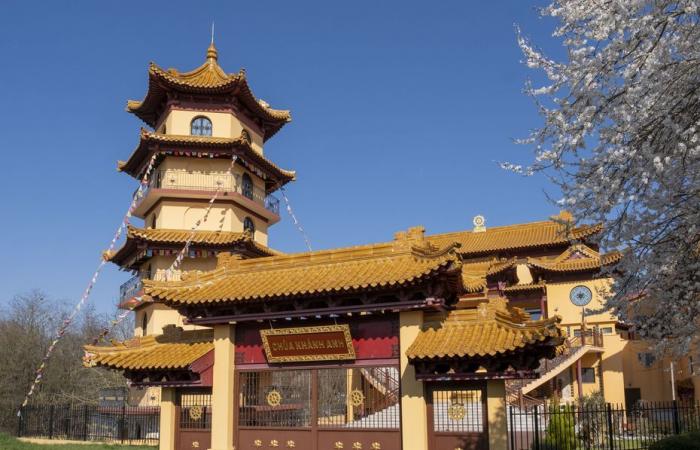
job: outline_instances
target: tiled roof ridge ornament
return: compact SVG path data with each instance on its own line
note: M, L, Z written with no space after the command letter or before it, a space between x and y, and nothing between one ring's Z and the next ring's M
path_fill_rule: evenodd
M474 217L472 223L473 221L474 229L473 227L473 232L485 232L486 230L486 225L485 227L486 220L484 216L479 214Z
M233 269L239 267L239 264L242 259L242 255L237 253L227 252L219 252L217 255L217 269L221 268L224 269Z
M212 41L207 49L206 55L206 59L211 63L215 63L218 59L218 52L215 46L213 41Z
M166 339L179 339L182 335L184 331L183 328L173 324L169 324L162 327L163 335Z
M462 245L458 242L454 242L444 246L442 248L430 242L425 236L425 227L421 226L409 227L406 231L399 231L394 234L393 249L396 252L410 251L415 256L421 258L433 258L445 256L451 254L458 257L457 249Z
M574 217L572 213L570 211L562 209L557 215L554 215L550 217L553 221L563 223L573 223L574 221Z

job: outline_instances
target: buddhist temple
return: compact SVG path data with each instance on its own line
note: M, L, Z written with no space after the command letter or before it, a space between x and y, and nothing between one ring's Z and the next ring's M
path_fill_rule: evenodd
M148 184L133 213L144 225L129 227L124 245L105 257L135 277L121 288L120 306L136 311L135 337L129 341L86 347L85 364L121 371L134 389L158 393L161 450L209 449L214 450L305 449L437 450L506 449L505 405L520 405L553 395L570 402L597 388L608 396L625 395L624 360L617 351L626 344L615 317L608 313L585 314L580 305L598 306L620 253L601 254L595 242L600 225L573 226L573 218L566 211L543 221L488 228L482 216L474 217L473 226L450 233L430 234L421 226L408 227L379 243L289 254L268 247L270 227L281 220L275 191L297 178L294 171L281 168L264 156L264 144L292 119L289 111L272 108L253 94L245 72L227 73L220 67L213 42L202 65L188 73L149 65L147 93L142 101L129 101L126 108L150 128L140 130L137 147L127 160L118 162L118 170Z

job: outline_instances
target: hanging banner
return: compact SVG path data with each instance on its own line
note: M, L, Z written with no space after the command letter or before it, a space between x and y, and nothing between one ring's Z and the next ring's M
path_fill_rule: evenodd
M260 331L263 345L268 362L274 363L321 361L340 360L352 360L356 357L348 324L338 325L276 329L265 329Z

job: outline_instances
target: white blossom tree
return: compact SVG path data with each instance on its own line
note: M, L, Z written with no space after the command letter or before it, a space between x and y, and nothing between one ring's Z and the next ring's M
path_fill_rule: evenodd
M626 255L618 266L614 291L606 306L634 326L640 336L655 343L658 351L674 350L679 354L697 346L700 329L700 21L698 0L555 0L540 12L559 21L553 36L564 44L567 56L560 61L546 55L518 31L518 40L528 67L540 70L547 81L537 86L528 81L525 91L535 99L544 124L523 141L534 146L535 158L528 167L504 162L503 167L523 174L544 173L554 181L562 193L557 202L573 213L577 221L603 223L605 227L599 241L603 249L622 249Z

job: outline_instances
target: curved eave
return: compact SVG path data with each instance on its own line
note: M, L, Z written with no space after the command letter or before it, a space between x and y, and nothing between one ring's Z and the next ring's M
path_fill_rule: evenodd
M441 276L447 276L451 285L457 289L461 289L461 264L452 259L448 258L420 272L404 278L370 283L357 282L344 286L338 286L330 288L306 289L287 289L270 294L237 296L231 295L221 296L217 298L209 298L199 297L182 299L178 292L187 291L195 291L201 287L210 285L217 277L226 276L224 271L217 274L211 272L195 282L166 283L144 279L144 293L157 301L162 302L172 307L224 304L244 302L259 302L274 301L283 299L325 297L329 295L340 295L361 292L378 292L421 284L431 279ZM176 288L170 287L176 284L180 284Z
M562 333L558 325L561 319L557 317L522 324L496 323L443 324L443 328L423 330L407 351L407 358L412 361L435 361L451 359L487 358L511 354L543 347L556 347L561 344ZM490 346L477 345L481 349L475 350L466 343L473 344L474 336L469 336L468 331L471 328L484 331L487 335L481 335L479 339L487 339ZM491 338L501 333L509 333L520 338L511 340L507 343L495 344ZM459 341L465 344L457 349L454 344L454 333L460 337Z
M242 137L236 138L206 137L181 135L170 135L151 132L141 128L139 144L133 152L127 161L120 161L117 165L117 170L128 174L136 178L140 178L146 162L153 151L181 151L185 152L194 150L218 150L230 157L230 153L235 149L241 151L239 156L265 171L272 181L272 186L278 187L296 179L296 172L281 168L252 148L249 142ZM174 149L162 148L169 145L178 148ZM160 146L159 150L152 149L154 145Z
M127 270L134 270L138 268L133 265L138 264L143 260L132 258L135 252L139 251L139 244L145 244L146 249L155 246L159 248L169 247L174 250L180 250L187 241L190 230L171 230L183 235L175 238L155 239L145 235L143 230L129 226L126 242L117 251L105 256L106 260L115 264ZM270 248L256 242L250 237L241 232L239 237L232 235L229 240L221 240L214 242L203 240L198 240L196 235L190 245L194 249L208 249L220 251L233 250L242 246L249 252L249 257L281 256L285 253Z
M266 141L275 134L287 123L291 121L291 113L287 110L279 110L263 106L255 97L249 86L244 71L237 74L225 74L222 70L218 76L211 77L205 82L196 82L194 74L207 66L208 62L191 72L183 74L176 74L163 69L151 62L149 66L149 81L148 90L143 100L139 101L131 100L127 101L126 111L135 115L151 127L155 127L159 116L159 109L164 101L166 101L168 92L175 92L199 95L222 96L236 96L252 115L265 124L265 134L263 138Z
M599 272L604 267L610 266L619 262L623 255L618 252L611 252L596 259L590 258L579 260L570 260L562 262L554 263L543 261L537 258L529 258L527 263L530 268L546 272L557 273L570 273L593 272Z

